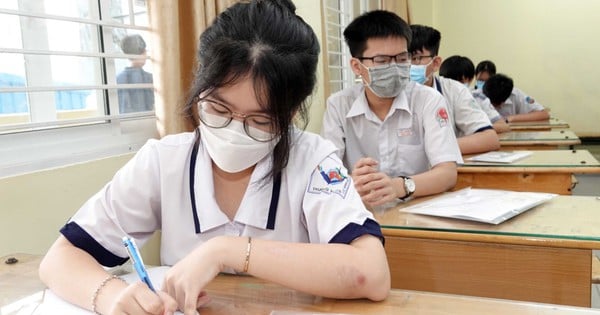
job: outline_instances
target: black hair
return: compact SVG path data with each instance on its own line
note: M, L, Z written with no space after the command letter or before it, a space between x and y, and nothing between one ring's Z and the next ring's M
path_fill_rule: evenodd
M209 94L222 87L233 85L243 78L248 77L253 80L258 102L273 120L273 126L280 138L274 149L273 167L267 176L273 176L287 166L292 139L292 126L296 114L299 122L305 127L308 122L307 98L312 94L316 84L316 70L320 48L317 38L311 27L295 14L295 5L289 0L254 0L236 3L217 16L214 22L201 34L198 51L198 67L184 110L184 115L194 126L198 128L197 101L201 94Z
M441 39L441 33L437 30L431 27L423 25L414 24L410 26L412 33L413 38L411 43L409 46L409 52L412 54L418 51L423 51L421 50L426 49L434 56L438 55Z
M484 60L484 61L479 62L475 70L475 73L478 74L482 72L486 72L491 76L496 74L496 67L494 63L492 61L488 60Z
M407 42L407 47L410 43L412 37L410 28L404 20L394 13L382 10L376 10L364 13L353 20L345 29L343 33L346 42L353 57L362 57L367 45L367 40L373 38L400 37L405 38Z
M493 106L498 106L505 102L511 94L513 89L513 80L509 77L505 75L501 74L495 74L488 79L483 87L483 92L489 99Z
M120 46L123 52L127 54L134 54L138 55L143 54L146 50L146 44L141 35L137 34L129 35L124 37L120 42Z
M475 71L473 62L467 57L455 55L445 59L442 63L439 70L439 75L441 76L461 82L464 80L468 80L469 81L473 79Z

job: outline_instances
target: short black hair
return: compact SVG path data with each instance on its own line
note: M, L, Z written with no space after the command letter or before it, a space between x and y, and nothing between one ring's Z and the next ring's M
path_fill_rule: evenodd
M280 139L274 149L273 165L269 175L273 176L281 171L287 164L293 135L292 128L293 122L304 123L304 128L308 122L308 111L306 100L312 94L317 82L316 72L320 49L318 40L313 30L302 18L295 14L296 6L289 0L253 0L236 3L220 14L200 36L197 59L199 63L184 109L184 114L194 127L198 128L197 102L201 94L207 95L222 87L234 85L242 78L249 77L254 81L255 90L259 103L273 120L274 127Z
M410 28L404 20L394 13L382 10L376 10L364 13L353 20L345 29L343 33L346 42L353 57L362 57L366 47L367 40L373 38L400 37L405 38L407 42L407 46L409 46L412 38Z
M146 44L142 36L138 34L130 35L124 37L120 42L120 46L123 52L127 54L133 54L138 55L143 54L146 50Z
M494 63L492 61L488 60L484 60L484 61L479 62L475 70L475 73L478 74L482 72L486 72L491 76L496 74L496 67Z
M467 57L456 55L447 58L443 61L440 67L438 75L461 82L466 79L470 81L474 78L475 68L473 62Z
M413 54L418 51L422 51L423 49L427 49L433 56L437 56L439 52L439 49L441 41L441 33L437 30L431 27L423 25L414 24L410 26L412 33L413 38L411 43L409 46L409 52Z
M493 106L498 106L505 102L511 94L514 86L511 78L503 74L495 74L488 79L483 87L483 92L489 99Z

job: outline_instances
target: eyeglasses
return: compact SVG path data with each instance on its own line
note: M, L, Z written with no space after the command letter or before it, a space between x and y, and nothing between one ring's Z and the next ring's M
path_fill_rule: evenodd
M422 55L418 56L411 56L411 63L414 64L421 64L422 59L425 58L433 58L436 56L432 55Z
M213 128L223 128L229 125L235 116L243 119L244 130L249 137L260 142L267 142L272 140L277 137L275 123L273 119L266 115L254 114L248 115L240 113L234 112L226 106L213 100L205 99L200 99L198 103L199 119L207 126Z
M376 65L382 65L389 64L393 61L398 64L406 64L410 63L411 58L411 54L407 52L405 52L395 55L378 55L371 57L355 57L361 61L366 60L370 60Z

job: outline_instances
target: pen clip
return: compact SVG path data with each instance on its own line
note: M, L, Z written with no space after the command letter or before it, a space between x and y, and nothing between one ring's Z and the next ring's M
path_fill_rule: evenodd
M132 264L136 272L141 280L155 293L155 289L152 284L149 277L144 265L143 261L136 244L135 244L134 240L129 237L123 237L122 241L128 253L131 260L132 260Z

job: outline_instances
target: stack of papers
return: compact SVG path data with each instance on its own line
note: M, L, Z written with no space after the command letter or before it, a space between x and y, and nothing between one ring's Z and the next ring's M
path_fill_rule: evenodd
M468 161L480 162L499 163L512 163L516 161L524 158L531 155L533 153L530 151L493 151L481 154L465 159Z
M498 224L530 209L555 197L557 194L530 192L521 192L502 190L466 188L453 192L447 193L437 197L400 210L400 211L419 214L443 217L468 220L494 224Z

